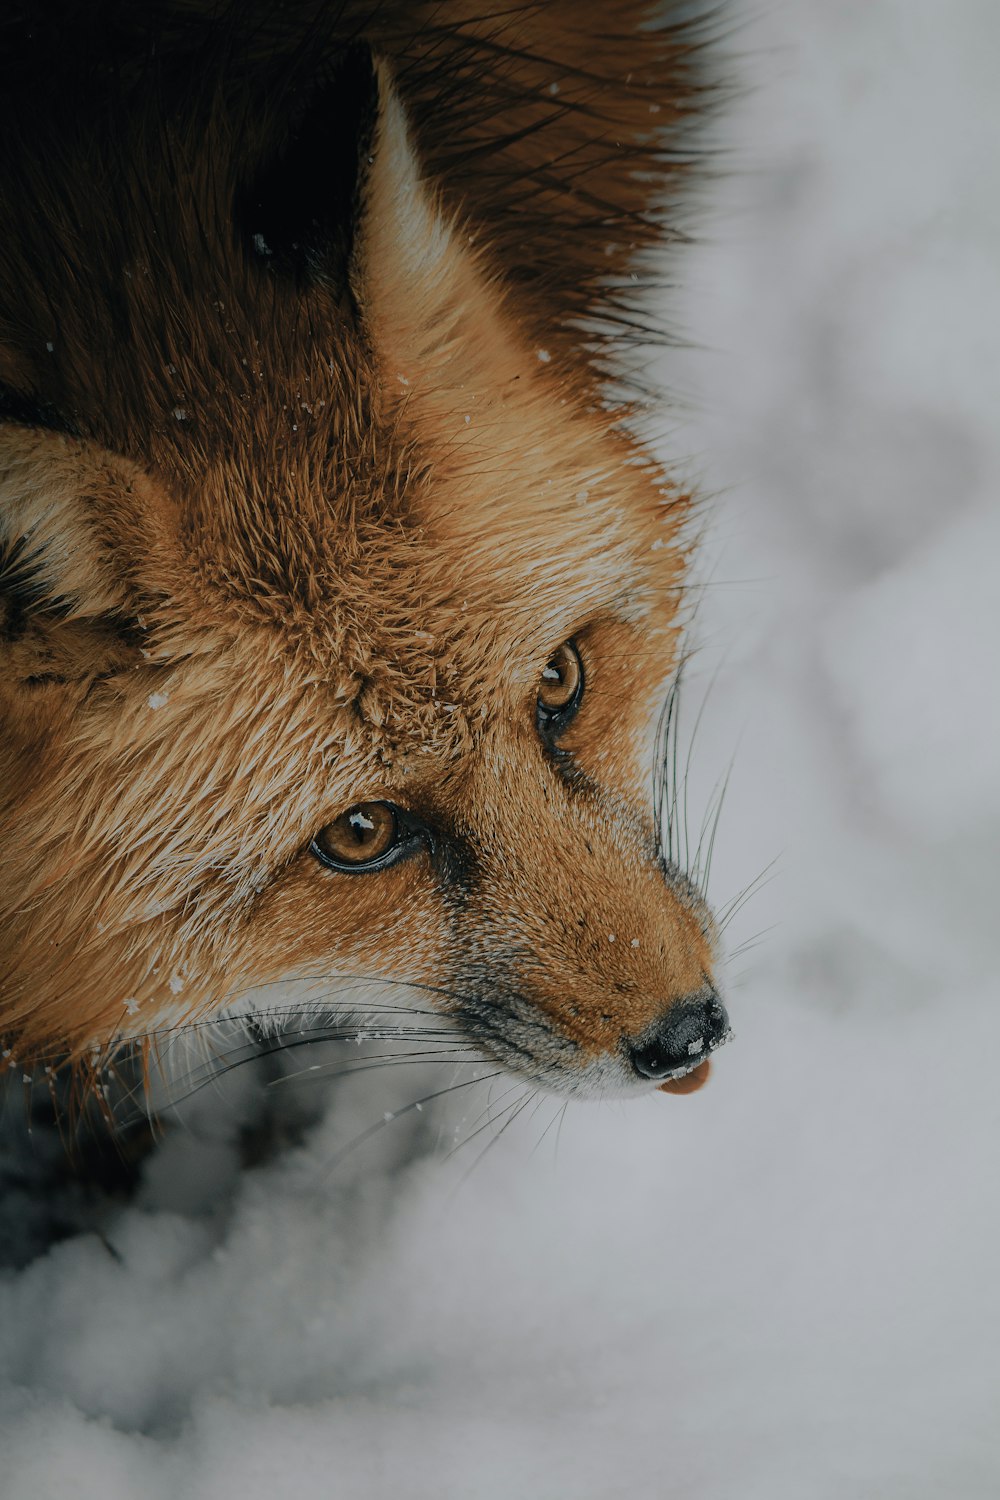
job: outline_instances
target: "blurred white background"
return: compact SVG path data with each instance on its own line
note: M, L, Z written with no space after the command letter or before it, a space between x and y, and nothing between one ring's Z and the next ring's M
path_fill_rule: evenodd
M149 1161L139 1199L99 1238L81 1234L0 1282L0 1493L15 1500L72 1494L75 1500L255 1500L288 1494L428 1500L612 1500L994 1500L1000 1492L997 1128L1000 776L1000 427L1000 7L992 0L776 0L734 8L727 52L742 88L719 125L725 172L703 195L702 242L680 265L680 323L699 347L662 360L662 378L689 403L663 420L664 448L711 492L691 704L715 675L692 764L694 820L735 754L712 875L720 906L776 859L773 875L727 930L731 950L764 935L730 964L727 997L738 1036L699 1095L568 1109L557 1133L548 1101L466 1171L490 1133L447 1161L435 1144L469 1132L487 1099L407 1115L332 1167L342 1142L420 1092L410 1070L372 1072L339 1089L301 1147L252 1171L236 1165L241 1089L199 1107Z

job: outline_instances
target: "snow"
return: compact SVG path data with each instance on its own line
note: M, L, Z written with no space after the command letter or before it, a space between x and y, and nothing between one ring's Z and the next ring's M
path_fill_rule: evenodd
M838 612L828 643L826 664L849 722L852 741L875 780L878 799L903 827L922 824L926 836L944 838L961 827L973 832L983 818L1000 823L1000 777L996 774L1000 741L1000 590L997 586L997 564L1000 559L1000 506L984 507L946 523L916 551L847 601ZM942 761L953 761L961 772L945 798L928 795Z
M490 1095L496 1120L522 1096L502 1078L413 1106L462 1072L408 1065L329 1082L328 1071L366 1058L355 1046L287 1055L285 1077L259 1063L192 1097L144 1165L136 1197L0 1278L0 1442L3 1500L72 1493L76 1500L272 1500L277 1493L416 1500L646 1500L993 1500L1000 1491L1000 1279L996 1274L1000 934L995 916L1000 803L997 708L1000 226L995 188L1000 116L994 97L1000 8L978 0L802 0L740 11L731 54L746 81L719 130L737 146L706 201L705 239L682 268L682 321L702 348L666 356L661 374L693 407L662 441L718 494L707 530L687 723L710 683L688 790L696 820L734 757L713 865L713 894L720 908L777 857L776 869L730 923L723 991L736 1033L701 1092L604 1105L532 1103L502 1136L480 1126ZM254 1165L245 1144L266 1105L297 1141ZM34 1225L38 1207L11 1192L12 1210ZM15 1084L5 1112L12 1135L24 1089Z

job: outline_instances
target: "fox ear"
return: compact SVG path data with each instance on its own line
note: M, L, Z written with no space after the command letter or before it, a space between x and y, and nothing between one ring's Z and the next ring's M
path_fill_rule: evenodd
M446 210L422 166L406 110L389 65L361 41L342 53L322 84L310 88L302 103L293 89L265 122L264 137L282 140L277 152L266 154L234 199L236 227L249 252L269 274L292 278L300 288L321 287L340 295L348 289L387 388L402 393L408 385L417 386L426 404L433 387L440 401L487 377L496 382L505 352L501 299L473 250L468 229Z
M406 396L423 404L452 406L464 390L503 379L506 365L516 360L499 293L472 247L473 237L455 214L448 212L423 169L406 112L387 65L381 59L374 64L378 90L378 106L367 166L361 182L360 209L351 264L351 285L386 384L407 387Z
M138 518L137 493L143 482L127 463L90 446L52 433L5 424L0 425L0 662L7 684L28 687L83 681L123 671L140 660L139 601L133 576L137 559L149 556L149 536Z

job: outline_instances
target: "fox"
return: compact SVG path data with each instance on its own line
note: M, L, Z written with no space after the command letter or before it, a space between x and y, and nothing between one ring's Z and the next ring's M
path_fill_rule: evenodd
M224 1020L277 1028L288 1014L349 1012L357 985L402 1016L547 1091L583 1098L699 1089L731 1027L717 980L720 934L703 888L663 829L663 720L682 658L693 499L641 437L627 372L630 347L648 333L639 298L698 161L694 132L710 96L703 17L675 0L526 0L499 10L475 0L342 0L337 4L180 1L73 4L12 4L0 24L0 824L0 1035L5 1069L77 1068L92 1082L110 1057Z

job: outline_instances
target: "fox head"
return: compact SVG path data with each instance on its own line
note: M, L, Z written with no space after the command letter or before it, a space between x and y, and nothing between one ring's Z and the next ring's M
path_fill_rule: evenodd
M428 176L389 65L358 47L300 114L300 128L275 151L269 111L215 90L156 131L134 98L108 133L78 122L75 152L51 181L22 141L10 189L31 207L16 265L7 256L0 361L7 417L0 427L2 807L5 855L0 871L0 1032L13 1062L89 1053L215 1015L271 1012L274 995L335 997L362 980L438 1009L467 1041L520 1076L577 1095L696 1085L729 1025L712 981L715 929L701 894L664 848L652 789L657 723L678 658L686 503L567 354L543 347L478 229Z

